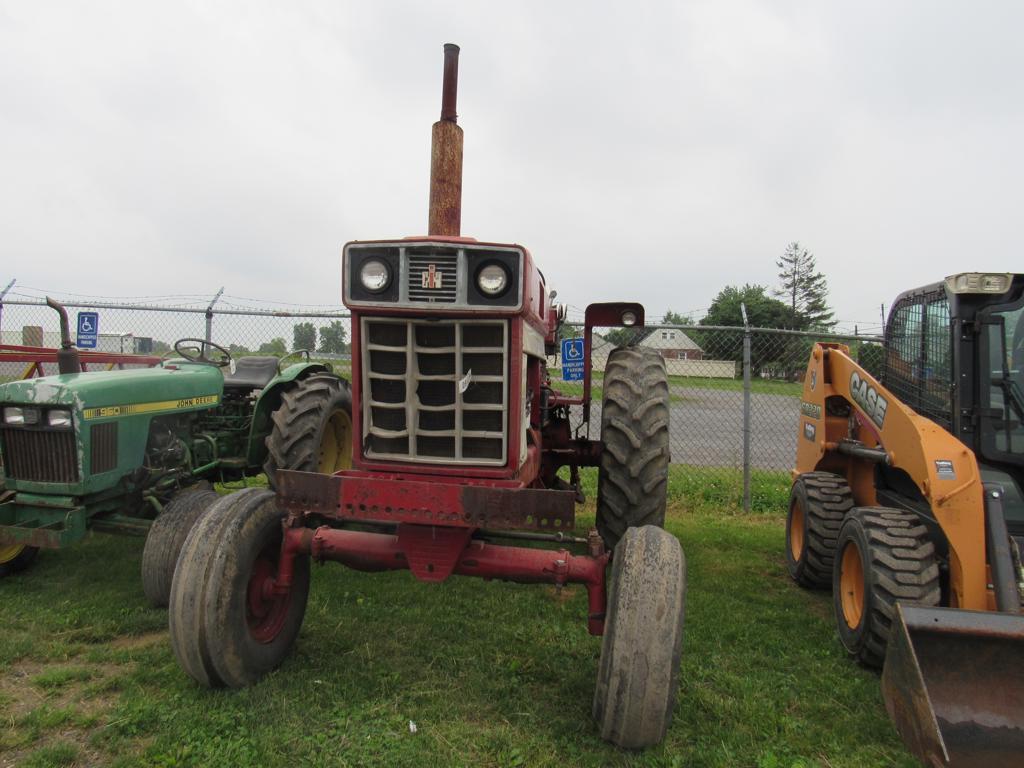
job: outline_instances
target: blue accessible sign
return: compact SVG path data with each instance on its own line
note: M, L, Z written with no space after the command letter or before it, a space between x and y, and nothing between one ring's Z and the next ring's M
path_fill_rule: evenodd
M582 380L584 376L584 364L585 354L583 338L568 338L562 340L561 352L563 380L568 381Z
M85 349L94 349L97 347L98 329L98 312L80 311L77 317L77 339L76 346Z

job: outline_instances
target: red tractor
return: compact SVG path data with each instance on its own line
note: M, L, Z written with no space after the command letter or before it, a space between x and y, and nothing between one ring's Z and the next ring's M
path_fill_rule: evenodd
M669 457L669 391L664 360L641 346L615 349L604 371L600 440L588 439L570 427L574 408L589 427L592 328L644 325L644 307L635 303L591 304L585 311L583 396L568 396L556 390L545 361L556 350L563 313L528 251L521 246L483 242L460 236L462 135L454 114L459 47L446 44L441 120L433 126L429 235L403 239L350 242L343 250L343 296L352 318L352 414L334 425L351 446L351 467L331 475L278 471L276 491L249 489L223 497L191 531L175 570L170 603L170 635L177 659L188 674L203 685L237 687L252 684L281 663L300 631L310 583L310 560L332 560L363 571L407 569L420 581L441 582L453 574L525 583L583 584L588 592L588 631L603 638L593 710L602 737L623 748L641 748L663 740L675 705L685 608L685 559L678 540L663 530ZM582 500L579 467L599 467L596 527L586 538L575 535L574 507Z

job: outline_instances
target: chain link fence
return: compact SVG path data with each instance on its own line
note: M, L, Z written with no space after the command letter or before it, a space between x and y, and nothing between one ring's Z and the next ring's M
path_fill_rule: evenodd
M877 375L883 357L880 337L852 336L740 327L659 325L635 329L596 329L592 345L593 386L590 437L599 437L603 374L610 353L618 346L637 345L662 356L666 360L671 400L670 440L673 466L670 493L681 500L697 500L735 509L767 510L789 486L788 471L794 463L802 380L814 341L837 341L847 344L860 363ZM207 338L229 349L233 355L266 354L281 355L308 348L313 358L326 361L344 375L350 370L350 319L343 307L320 312L204 306L183 307L95 302L67 304L74 336L78 311L99 313L98 351L166 355L180 337ZM59 315L39 299L6 299L0 306L0 344L59 347ZM567 394L582 394L582 382L562 380L561 361L557 355L547 361L556 388ZM0 381L19 377L23 364L6 371L0 362ZM582 323L566 323L563 336L581 336Z
M66 302L74 343L79 312L98 313L98 330L95 349L101 352L154 355L171 354L175 341L186 338L205 339L227 348L235 358L253 354L282 356L301 350L310 350L312 358L330 362L334 368L343 371L350 370L350 323L348 311L342 308L319 311L217 307L215 302L203 307L193 307L95 302ZM42 301L33 299L6 299L0 305L0 344L53 347L60 347L59 315ZM17 377L17 371L3 369L6 364L0 362L0 380ZM46 374L57 372L55 364L43 368Z
M841 342L849 346L853 356L876 376L882 363L881 337L738 327L660 325L634 329L595 329L591 352L593 376L590 436L599 436L601 385L609 354L618 346L636 345L664 358L669 379L672 480L669 492L679 498L750 511L777 511L779 495L789 493L789 472L795 460L799 410L805 372L813 344L817 341ZM582 394L582 381L562 381L562 362L558 356L549 359L549 368L556 388L568 394ZM582 336L583 324L567 324L564 336Z

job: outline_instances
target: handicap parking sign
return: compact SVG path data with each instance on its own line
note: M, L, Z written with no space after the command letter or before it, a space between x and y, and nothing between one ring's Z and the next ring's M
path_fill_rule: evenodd
M562 340L561 353L562 362L563 380L568 381L582 380L584 376L584 364L585 354L583 338L568 338Z
M77 317L77 340L76 347L83 348L93 349L97 347L98 330L98 312L90 311L80 311Z

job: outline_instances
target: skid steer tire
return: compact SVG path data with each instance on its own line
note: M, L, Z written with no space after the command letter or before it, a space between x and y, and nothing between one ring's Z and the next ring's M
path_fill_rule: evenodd
M276 473L279 469L332 474L337 471L351 467L352 451L352 399L349 384L337 376L322 373L312 375L300 381L283 393L281 406L272 414L273 427L266 439L267 457L264 463L264 470L271 488L275 487Z
M882 507L856 507L848 515L838 535L833 572L833 600L839 637L849 655L865 666L879 669L883 666L897 602L927 606L938 606L941 597L939 572L934 545L929 538L927 529L913 513Z
M604 377L601 422L601 454L598 479L596 526L607 548L613 549L628 528L647 525L664 526L669 458L669 406L670 400L665 361L656 351L634 347L624 347L613 350L608 358Z
M143 591L150 604L156 608L167 607L175 568L184 542L193 526L220 496L212 490L188 488L176 493L152 523L146 537L141 566Z
M670 723L677 695L685 613L686 581L685 557L678 539L655 525L627 529L613 553L610 594L592 711L602 738L624 749L641 749L662 742Z
M792 486L786 530L786 556L788 572L795 582L805 588L831 588L836 541L845 516L853 507L853 495L845 479L838 475L826 472L811 472L799 475Z

